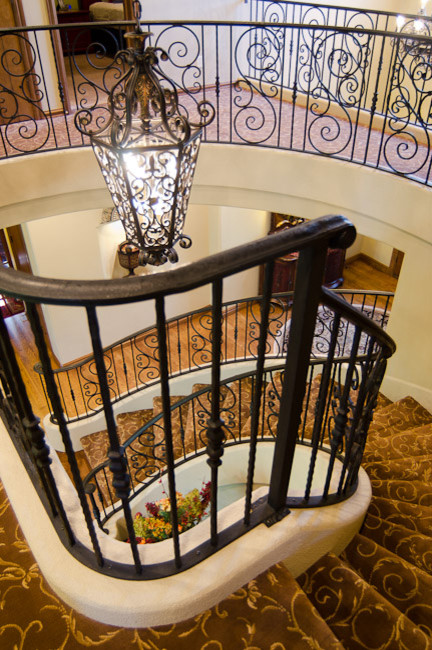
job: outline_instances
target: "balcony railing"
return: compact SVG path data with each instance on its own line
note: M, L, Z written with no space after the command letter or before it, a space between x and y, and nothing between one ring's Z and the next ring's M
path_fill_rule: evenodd
M394 173L427 185L431 185L432 87L432 36L407 34L396 30L396 15L382 12L352 10L298 3L255 0L251 5L251 21L247 23L204 22L143 24L143 28L152 31L151 44L166 50L169 59L160 65L177 86L184 111L192 115L197 103L205 98L216 108L216 119L205 131L203 140L210 143L250 145L325 156ZM78 110L86 111L100 122L106 118L106 98L112 83L119 78L122 64L115 57L116 51L125 46L124 37L128 23L94 23L79 25L7 29L0 30L0 77L1 81L0 128L0 158L86 145L89 141L75 129L73 115Z
M355 491L364 445L388 358L395 351L395 344L376 323L340 297L321 286L329 247L347 248L355 238L355 228L343 217L326 217L161 274L117 280L75 282L40 278L0 267L0 292L23 300L34 335L53 416L61 436L75 489L76 507L73 518L65 506L58 471L29 398L4 321L0 314L1 412L6 427L63 543L78 559L97 571L120 577L147 579L174 574L197 563L260 523L273 524L288 514L290 506L326 505L346 499ZM36 304L56 305L85 311L105 422L108 463L83 483ZM98 310L106 305L120 309L132 302L141 302L143 309L156 309L157 372L160 378L161 414L147 428L135 432L126 442L119 435L110 394L110 382L101 341ZM212 303L208 314L210 385L185 399L199 411L189 436L175 428L176 401L169 370L168 327L165 316L166 298L210 285ZM248 370L248 377L221 378L223 345L223 292L225 280L236 274L261 265L265 265L262 295L257 300L253 370ZM202 455L209 477L211 489L208 537L193 547L190 536L186 552L178 530L177 487L181 471ZM172 543L163 541L165 559L148 562L149 553L140 547L133 528L134 496L163 476L171 503ZM267 368L268 331L274 297L272 293L274 262L278 257L299 250L298 265L289 326L285 326L279 345L282 350L280 375L275 368ZM218 503L219 478L230 454L241 446L244 450L244 514L228 528L222 524ZM119 511L129 544L119 545L128 550L126 562L108 554L103 524L109 509ZM225 398L234 392L233 384L246 379L251 389L248 397L240 400L249 412L250 421L247 429L232 426L240 416L233 402L230 408ZM319 308L331 313L326 354L310 362ZM307 478L299 496L290 500L290 490L298 488L292 478L294 454L299 446L307 450ZM267 445L271 470L265 495L253 497L262 445ZM316 486L316 466L325 463L323 484ZM336 355L342 332L344 340L342 357Z
M160 382L157 332L155 327L149 327L104 348L103 352L111 400L115 404ZM170 377L178 377L211 367L211 310L207 307L167 320L167 341L168 369ZM221 365L232 364L256 359L259 339L260 297L255 297L224 303L222 308ZM101 396L93 355L53 370L65 417L68 422L82 420L103 411ZM266 359L282 359L286 353L290 329L293 292L274 294L270 307L266 346ZM385 329L388 321L394 294L390 292L379 292L344 290L336 290L337 294ZM318 312L311 354L312 358L322 358L328 351L331 331L335 316L332 310L321 307ZM348 321L342 319L335 351L336 358L342 358L350 352L351 333ZM35 368L40 377L44 393L47 398L47 388L44 381L42 367L39 363ZM368 338L363 338L358 353L365 354L368 346Z

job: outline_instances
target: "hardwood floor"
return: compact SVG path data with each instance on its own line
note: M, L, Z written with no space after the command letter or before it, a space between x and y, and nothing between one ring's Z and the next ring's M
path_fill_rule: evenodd
M369 290L376 291L385 291L396 292L397 279L374 268L365 261L361 259L357 259L352 262L348 260L345 265L344 272L344 283L342 288L347 289Z

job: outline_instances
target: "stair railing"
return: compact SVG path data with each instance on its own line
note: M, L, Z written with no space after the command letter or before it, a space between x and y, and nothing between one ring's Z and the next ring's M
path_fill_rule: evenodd
M394 343L375 323L321 287L328 247L347 248L355 238L355 228L343 217L329 216L161 274L108 281L78 282L39 278L9 269L0 269L0 293L23 299L35 338L48 395L64 446L88 534L83 538L68 519L56 482L44 434L33 414L7 332L3 322L0 350L2 373L1 408L5 423L63 542L80 561L101 572L136 579L147 579L172 574L186 569L260 523L272 524L288 513L287 491L301 417L316 318L320 302L333 307L336 316L332 330L331 361L338 332L338 314L345 315L354 327L353 342L347 363L346 378L340 377L341 392L330 436L329 482L342 446L354 450L355 462L350 454L339 480L341 495L356 479L357 465L386 361L395 349ZM134 530L131 500L131 482L125 450L119 438L111 400L98 320L97 307L121 305L141 301L147 309L153 302L156 310L166 461L164 472L167 481L173 527L172 552L166 561L146 564ZM182 554L180 536L175 524L178 520L176 493L176 464L171 416L171 397L165 312L165 301L168 296L189 291L207 284L212 285L211 409L206 428L206 452L211 470L211 536L197 549ZM38 303L82 308L86 313L101 396L109 446L107 454L115 502L120 503L130 545L130 563L120 562L104 553L103 533L95 523L73 449L70 433L55 380L47 344L37 308ZM265 265L263 294L260 300L260 330L256 363L256 378L252 402L246 503L251 505L243 519L227 529L220 528L217 505L218 477L224 454L224 423L221 412L221 320L224 279L259 265ZM264 365L272 288L274 259L299 250L299 259L286 357L268 497L253 503L252 496L264 377ZM362 380L354 413L350 411L351 389L355 379L360 341L363 331L369 338L366 360L360 361ZM314 427L311 462L321 432ZM324 372L326 379L323 390L328 391L328 372ZM328 499L328 486L321 498ZM69 525L66 535L65 517Z
M105 347L103 353L108 375L111 400L114 404L159 383L156 327L149 327ZM210 366L211 350L210 309L206 307L166 320L168 370L171 377L189 374ZM221 363L225 364L256 359L259 337L259 314L260 296L224 302L222 306L223 329L222 334ZM65 417L68 422L83 420L102 411L99 387L94 365L94 358L91 354L78 362L52 369L60 396ZM281 358L285 355L289 328L293 292L274 293L269 308L269 318L266 347L266 358ZM336 289L337 293L349 303L354 305L385 329L389 317L394 294L390 292ZM313 357L321 355L334 314L323 307L318 312L312 352ZM39 376L49 410L50 408L41 365L36 364L34 369ZM344 336L338 338L336 356L344 356ZM238 327L240 322L244 323L243 328ZM186 331L186 337L180 334Z

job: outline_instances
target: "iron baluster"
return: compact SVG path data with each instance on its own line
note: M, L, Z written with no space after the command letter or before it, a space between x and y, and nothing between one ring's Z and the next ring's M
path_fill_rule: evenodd
M95 306L87 306L86 309L89 328L94 354L97 373L107 429L110 447L107 455L110 461L109 466L113 476L112 483L117 498L121 501L130 542L135 569L139 575L142 571L142 567L138 551L130 506L128 499L130 491L130 478L126 470L124 451L119 443L107 378L103 351L100 338L99 326Z
M325 363L320 385L314 422L312 436L312 448L308 475L305 493L305 500L309 499L311 490L315 467L319 443L320 443L321 434L326 406L329 400L325 398L329 395L329 390L331 374L339 329L340 321L340 314L335 314L332 331L328 355Z
M180 553L180 548L178 526L179 528L174 468L174 456L172 434L169 382L168 360L167 353L167 329L165 315L164 297L157 297L156 302L157 329L159 348L159 358L163 417L164 419L164 431L166 450L166 457L169 493L171 508L171 522L175 561L176 568L180 568L182 563Z
M89 496L92 507L93 514L97 522L98 526L104 533L108 534L110 530L103 528L101 521L100 512L95 500L94 493L97 489L95 483L90 483L86 485L85 490L86 494Z
M49 448L46 443L44 432L39 425L40 420L34 415L16 358L2 314L0 312L0 348L2 380L6 382L8 392L5 397L7 403L2 405L3 411L17 437L16 444L20 441L28 453L34 456L36 468L53 516L60 514L66 530L70 544L74 544L74 536L64 510L50 466L52 462Z
M220 416L220 364L222 329L222 280L215 280L212 285L212 357L211 380L211 413L207 425L207 446L206 450L209 457L207 461L211 469L211 492L210 509L211 543L215 547L218 541L217 522L217 499L218 477L218 468L222 463L224 435L223 428L224 423Z
M97 562L98 566L103 566L103 558L100 549L99 543L95 533L93 523L84 491L80 474L63 411L48 352L36 306L32 303L27 303L27 314L34 337L45 379L48 394L55 419L59 428L81 505ZM75 543L75 537L72 532L68 523L69 530L68 535L71 543ZM61 504L59 512L62 513L62 521L68 522L67 517ZM55 500L61 503L59 495ZM53 478L48 479L55 484Z
M256 369L256 380L252 403L250 443L250 447L246 488L245 507L244 521L247 526L250 524L250 517L252 493L256 459L256 451L261 404L262 397L263 379L270 307L270 303L272 295L272 287L274 267L274 261L266 264L264 277L263 296L261 302L260 334L259 338Z
M372 368L372 358L374 343L373 339L369 341L369 348L366 360L361 363L362 371L362 379L359 387L357 391L357 398L353 416L346 442L343 464L338 487L338 494L342 493L345 476L348 466L351 465L352 461L357 455L359 450L357 441L359 437L358 427L361 422L361 416L363 411L363 407L366 396L366 388L367 380Z
M360 328L356 326L351 349L349 363L345 378L345 382L336 415L334 421L334 426L330 438L331 453L323 494L323 500L327 498L330 486L336 456L346 436L346 432L348 420L348 408L349 396L356 363L356 356L360 340L361 332Z

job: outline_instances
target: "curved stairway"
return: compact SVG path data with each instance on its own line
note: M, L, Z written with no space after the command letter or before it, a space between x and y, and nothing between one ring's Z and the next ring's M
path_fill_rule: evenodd
M432 648L432 414L410 397L394 403L382 400L371 427L363 464L372 481L373 497L363 527L339 558L329 553L295 580L282 564L274 566L210 610L177 625L137 630L111 627L90 620L67 607L47 587L15 522L13 514L4 497L0 517L0 557L4 564L1 572L0 646L6 650L21 647L25 650L44 650L85 648L161 650L228 650L357 649L414 650Z

